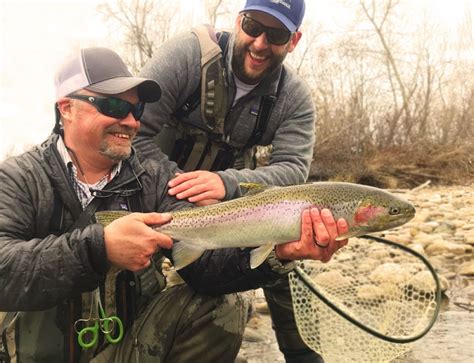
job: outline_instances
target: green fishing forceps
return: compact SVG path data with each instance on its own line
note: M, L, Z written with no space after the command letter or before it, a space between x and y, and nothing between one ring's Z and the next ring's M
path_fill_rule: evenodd
M88 349L96 345L98 341L100 332L104 334L106 340L112 344L117 344L122 340L124 333L123 323L119 317L115 316L107 316L101 302L99 289L98 288L91 293L91 304L89 316L87 319L78 319L74 324L74 328L78 336L78 344L84 349ZM97 308L99 317L92 317L95 306ZM86 326L79 330L80 325L84 325ZM114 331L117 331L117 336L113 336ZM91 326L90 323L94 323Z

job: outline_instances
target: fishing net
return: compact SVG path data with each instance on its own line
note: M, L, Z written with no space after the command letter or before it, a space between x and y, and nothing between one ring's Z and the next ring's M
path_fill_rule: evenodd
M377 237L365 236L361 238L352 238L347 246L337 252L329 263L308 260L298 263L298 267L290 275L290 285L297 325L301 336L308 346L322 355L326 362L388 362L405 353L412 347L413 342L425 335L433 325L439 311L441 295L439 282L433 268L423 256L405 247Z

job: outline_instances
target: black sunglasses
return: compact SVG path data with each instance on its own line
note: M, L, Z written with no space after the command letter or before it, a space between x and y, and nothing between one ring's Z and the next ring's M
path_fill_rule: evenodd
M284 45L289 41L292 34L289 30L285 29L279 28L268 27L264 25L256 20L244 14L241 21L241 27L244 32L251 37L256 38L265 32L268 42L274 45Z
M110 97L104 97L85 95L73 94L66 97L81 100L87 102L97 109L101 113L107 116L119 119L124 119L131 112L137 122L141 117L143 115L145 104L144 102L140 102L134 105L124 100L118 98Z

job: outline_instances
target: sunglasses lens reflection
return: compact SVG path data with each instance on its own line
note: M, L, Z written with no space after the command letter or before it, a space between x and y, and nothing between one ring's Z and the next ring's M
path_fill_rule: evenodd
M244 15L242 21L242 30L248 35L255 38L259 36L264 32L265 32L268 42L275 45L281 45L285 44L289 41L291 34L288 30L277 28L273 28L267 27L255 20L249 17Z
M69 98L82 100L87 102L95 107L98 111L104 115L115 118L119 119L123 119L127 117L130 112L131 112L135 119L139 121L143 114L145 105L142 101L134 105L124 100L118 98L110 97L89 96L85 95L70 95Z

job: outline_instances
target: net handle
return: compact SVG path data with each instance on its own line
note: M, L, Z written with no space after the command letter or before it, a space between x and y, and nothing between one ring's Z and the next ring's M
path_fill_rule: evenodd
M341 316L369 334L388 342L395 343L404 344L413 342L421 338L428 333L434 324L438 316L441 304L441 289L439 280L434 269L427 259L419 253L403 245L379 237L364 235L357 238L369 239L389 245L402 249L420 259L424 263L431 273L436 283L436 309L430 322L424 330L416 336L408 338L397 338L385 335L360 322L344 312L325 297L324 294L320 293L315 286L304 270L297 265L293 271L304 284L322 301L333 310Z

